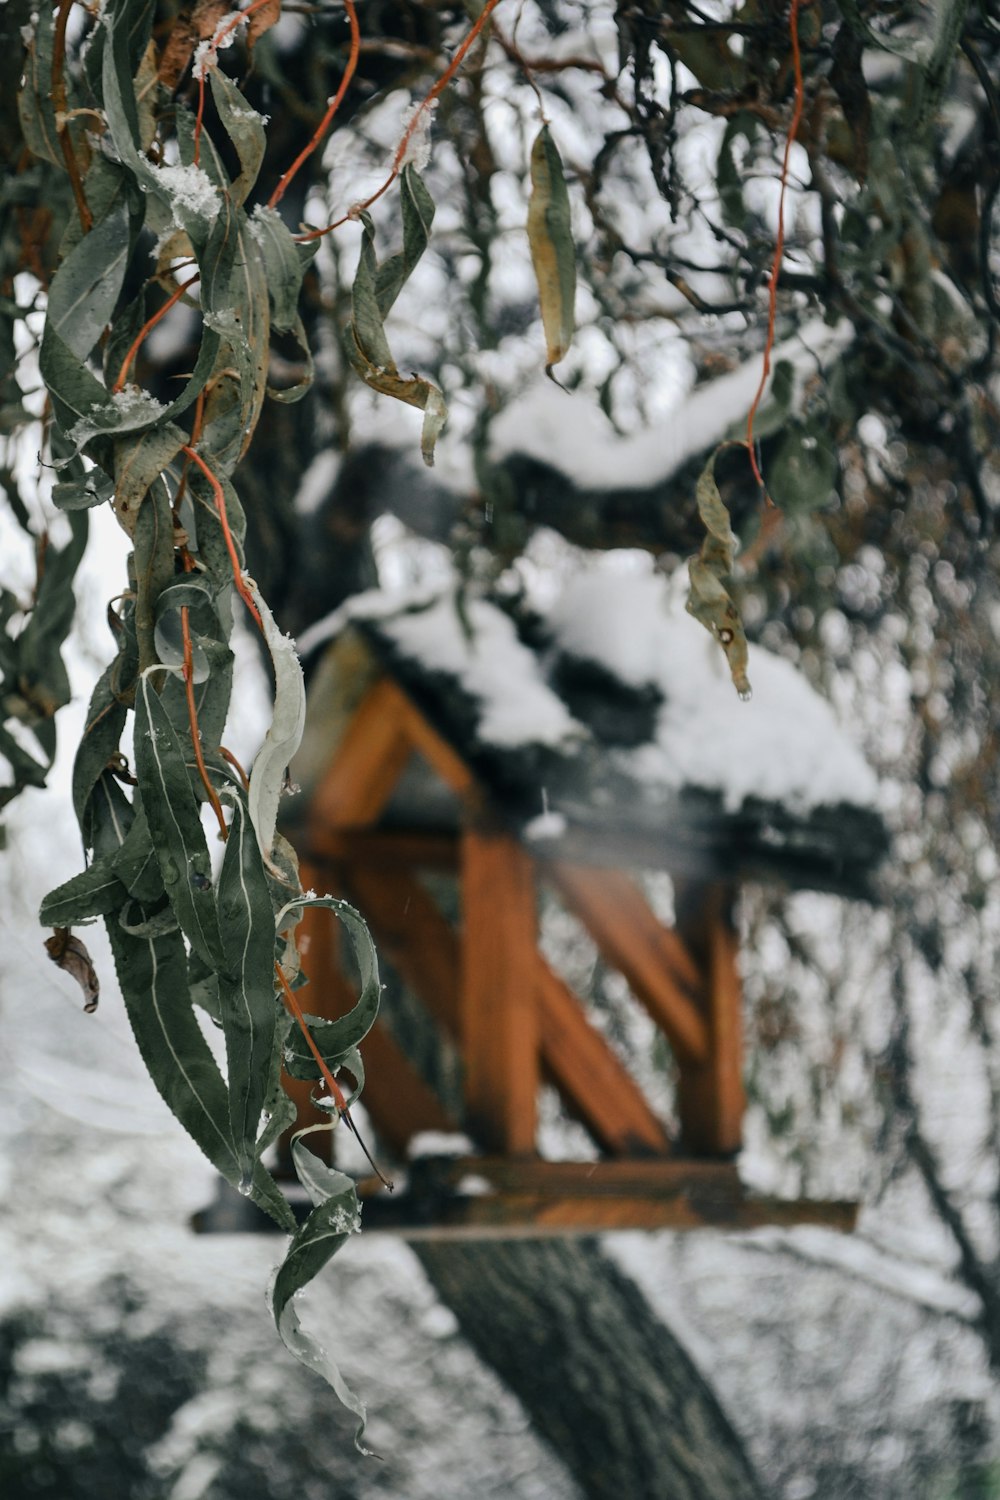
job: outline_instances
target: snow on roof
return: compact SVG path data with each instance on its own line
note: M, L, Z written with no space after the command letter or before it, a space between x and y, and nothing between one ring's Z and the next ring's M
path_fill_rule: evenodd
M732 426L746 417L761 378L760 360L750 359L728 374L692 391L668 418L635 433L621 437L597 403L583 395L569 393L540 378L498 416L491 427L491 457L496 461L518 454L543 462L567 475L581 490L646 488L667 480L690 460L710 450L728 435ZM772 371L785 360L793 366L797 388L834 358L854 332L846 321L831 329L817 318L776 348L772 357Z
M839 726L832 709L791 663L751 644L748 671L753 688L753 701L743 703L735 692L722 651L712 637L685 611L686 571L670 582L660 574L598 566L571 579L550 613L549 622L557 646L567 654L596 663L630 688L653 687L663 697L652 741L635 749L615 753L619 766L640 781L672 788L693 786L721 792L726 811L736 811L749 796L779 803L801 812L842 803L873 808L877 791L876 776Z
M503 748L542 744L571 754L587 733L545 681L537 658L518 638L512 620L500 610L482 599L468 598L460 604L458 590L452 588L434 596L425 590L393 591L373 590L353 597L333 615L303 635L298 645L303 655L333 636L351 620L377 622L378 635L390 642L400 655L421 665L427 671L452 677L479 705L478 737L485 743Z
M650 739L634 748L607 748L617 772L653 793L697 788L720 794L726 812L737 812L749 797L780 805L798 814L844 803L868 810L876 805L877 781L866 761L838 724L832 708L792 664L757 646L749 647L753 701L742 702L733 687L723 653L710 634L685 611L686 572L668 580L632 554L627 568L614 555L573 576L546 615L549 645L538 654L519 640L512 620L500 608L480 598L467 598L460 615L456 591L373 591L357 596L300 641L304 655L351 622L368 623L396 655L426 672L453 678L480 708L475 737L481 745L507 751L539 744L572 756L595 737L572 713L548 680L560 656L593 663L629 689L650 689L661 700Z

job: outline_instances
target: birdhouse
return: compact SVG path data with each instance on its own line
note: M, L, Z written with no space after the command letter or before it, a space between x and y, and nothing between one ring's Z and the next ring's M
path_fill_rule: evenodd
M742 1004L734 904L741 882L767 880L864 898L887 839L874 805L875 779L822 700L788 662L751 649L752 703L738 700L719 648L657 575L600 571L578 578L544 617L459 592L361 596L302 642L312 668L307 734L292 775L302 788L289 835L300 853L303 884L344 896L361 911L394 978L378 1022L363 1045L365 1108L382 1149L404 1165L405 1184L390 1196L375 1179L362 1184L365 1225L419 1233L591 1232L610 1228L816 1222L851 1227L853 1204L768 1201L747 1195L736 1169L744 1110ZM618 971L669 1047L677 1080L672 1125L659 1116L585 1004L539 951L539 897L546 890L583 926L607 966ZM310 910L302 932L310 1011L334 1018L354 1000L329 914ZM591 1160L548 1160L538 1150L538 1100L548 1084L591 1142ZM648 873L666 871L673 886L673 918L655 914L643 885ZM299 1089L300 1125L311 1120L308 1084Z

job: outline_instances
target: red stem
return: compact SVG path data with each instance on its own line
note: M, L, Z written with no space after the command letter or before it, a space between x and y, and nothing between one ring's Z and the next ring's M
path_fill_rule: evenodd
M216 816L223 840L228 839L228 829L219 797L209 778L202 750L194 692L193 673L193 655L187 606L181 606L181 615L183 646L183 672L192 746L199 774L210 804Z
M391 171L386 180L378 190L362 202L354 205L349 213L320 230L312 230L295 237L299 243L304 243L324 237L368 208L387 191L398 176L410 141L424 112L439 96L454 77L499 0L487 0L482 12L457 50L447 68L415 111L396 150Z
M280 201L290 183L302 165L320 144L340 106L356 70L360 52L360 28L354 0L343 0L350 27L350 48L348 60L338 88L313 136L279 180L269 200L268 206L274 209Z
M235 587L258 626L263 633L263 623L257 606L244 581L241 561L229 525L223 489L218 478L193 447L185 445L181 450L199 467L211 485L216 503L218 516L231 562Z
M804 86L798 30L798 17L801 0L791 0L789 23L794 74L794 109L786 141L781 172L776 244L769 285L768 327L763 358L763 367L760 382L748 415L746 441L752 469L757 483L766 494L765 483L758 464L754 444L753 425L771 369L771 357L776 333L777 294L785 235L785 205L792 147L796 139L804 107Z
M201 279L197 272L192 278L178 286L163 305L147 320L130 346L124 359L112 390L117 393L123 389L126 383L129 369L146 337L188 290Z

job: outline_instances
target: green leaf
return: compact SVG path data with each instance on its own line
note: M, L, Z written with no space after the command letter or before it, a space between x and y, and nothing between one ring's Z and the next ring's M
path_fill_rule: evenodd
M125 932L113 917L106 924L126 1009L142 1058L156 1087L175 1117L225 1179L238 1188L243 1178L230 1131L228 1098L224 1083L195 1017L187 982L187 956L181 932L140 936ZM286 1230L295 1230L295 1219L267 1171L257 1164L249 1195Z
M209 75L213 97L220 119L236 150L240 165L240 176L231 184L230 195L235 204L243 204L256 182L266 146L265 123L263 117L252 108L235 85L220 68L213 68Z
M33 35L28 43L25 58L25 82L18 96L18 110L25 143L32 154L65 171L65 163L59 141L52 95L53 8L41 6L34 20Z
M94 790L108 763L117 752L127 713L125 688L133 681L136 660L134 632L127 628L123 633L118 657L107 667L96 685L90 701L85 728L75 756L72 782L74 810L84 834L85 846L93 842L88 837L87 808Z
M167 466L174 460L187 439L186 433L171 423L163 421L139 436L120 439L114 445L114 476L115 512L120 524L129 536L134 536L142 502L149 489Z
M122 287L129 250L129 215L123 199L115 201L109 211L72 250L53 278L49 292L47 319L72 353L82 360L88 356L109 322Z
M736 540L731 529L729 514L721 498L714 472L716 459L721 449L716 449L708 461L697 483L696 496L699 514L707 533L698 557L689 562L690 589L687 610L716 637L726 654L734 685L742 698L749 698L751 690L747 675L748 651L745 633L739 613L722 580L732 573Z
M379 267L374 250L375 227L369 215L361 214L363 235L358 267L352 288L352 317L345 336L345 349L357 374L371 389L425 411L420 445L423 458L428 467L433 464L435 445L448 413L442 392L427 379L401 376L392 357L382 322L425 247L433 208L418 173L410 166L403 173L406 189L403 196L404 240L403 250Z
M181 609L205 610L210 618L214 613L214 601L208 582L192 573L174 580L160 590L155 600L154 613L154 642L157 660L173 668L184 667L184 645ZM197 686L211 679L211 669L208 654L189 621L192 655L192 680Z
M143 805L165 888L185 935L207 964L219 971L225 967L208 847L180 742L152 684L150 672L140 676L135 705L135 763Z
M47 894L42 902L39 919L43 926L72 927L119 908L126 898L125 889L115 873L109 858L105 856L93 863L90 867Z
M249 793L249 812L265 860L270 854L274 839L278 805L287 769L301 741L305 720L305 692L303 675L293 641L281 632L255 586L248 583L261 616L265 641L272 660L275 680L275 692L272 720L263 744L254 761L250 776Z
M202 286L204 326L220 338L219 363L238 374L235 389L232 379L214 381L206 396L202 443L210 451L214 472L228 475L248 448L265 398L270 337L270 312L263 252L249 228L245 214L227 203L218 220L212 236L223 233L234 249L227 276L218 275Z
M147 905L154 905L164 896L164 886L144 811L139 807L120 846L111 855L111 866L130 896Z
M403 248L379 265L375 275L375 292L378 310L382 321L387 317L398 296L427 247L435 213L433 201L417 170L411 163L403 168L400 180L400 202L403 225Z
M282 1079L285 1038L294 1022L284 1011L278 1013L272 1044L272 1050L264 1108L266 1123L257 1142L257 1153L259 1158L278 1141L279 1137L295 1123L298 1111L297 1106L285 1091Z
M92 508L111 499L114 492L114 482L95 468L81 478L57 483L53 486L51 498L56 507L67 512Z
M552 369L568 352L573 338L576 282L576 266L569 199L560 157L548 127L544 124L533 144L530 161L532 190L528 210L527 233L538 289L547 348L546 373L551 376Z
M134 534L134 562L136 593L134 617L139 657L138 669L141 673L157 662L154 633L156 603L162 591L174 576L174 526L169 492L164 482L157 478L140 504Z
M293 404L302 399L309 391L314 381L315 367L302 319L297 314L293 321L291 332L304 356L305 375L293 385L284 387L267 386L267 394L270 399L286 404Z
M360 1214L354 1183L344 1174L327 1169L321 1188L327 1195L314 1209L294 1237L285 1258L276 1275L270 1294L271 1311L281 1339L292 1354L329 1383L344 1406L359 1418L354 1443L361 1453L368 1453L362 1442L366 1421L366 1408L347 1384L331 1356L301 1327L293 1301L294 1295L307 1285L360 1226ZM310 1167L306 1171L306 1191L316 1190L320 1175ZM300 1156L311 1154L301 1150Z
M331 1022L308 1016L310 1030L325 1060L330 1064L341 1063L369 1032L377 1016L381 993L376 950L367 926L360 914L344 900L330 896L301 896L293 899L282 908L276 920L280 929L287 916L310 907L326 908L335 915L346 930L352 946L362 988L358 1000L348 1015ZM286 1043L285 1066L292 1077L308 1079L321 1077L320 1071L304 1038L298 1028L292 1028Z
M227 794L233 803L233 815L218 885L218 903L227 971L219 975L220 1016L225 1037L231 1128L244 1179L248 1181L252 1175L258 1129L266 1097L277 1012L275 996L275 937L274 916L260 849L243 798L234 791Z
M273 326L281 333L292 329L296 322L304 268L303 262L291 233L277 211L259 203L255 208L250 220L250 232L255 239L262 255L271 305Z
M98 411L104 410L108 404L108 393L98 379L72 352L47 322L43 335L39 358L39 367L61 428L67 434L77 421L85 421Z

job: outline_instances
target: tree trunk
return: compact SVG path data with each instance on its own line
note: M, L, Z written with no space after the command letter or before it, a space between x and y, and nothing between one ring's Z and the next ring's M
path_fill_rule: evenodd
M414 1250L441 1299L454 1311L465 1337L522 1401L536 1428L570 1470L588 1500L761 1500L762 1492L743 1447L713 1393L679 1343L655 1317L639 1291L590 1241L555 1238L495 1241L445 1240L416 1242Z

